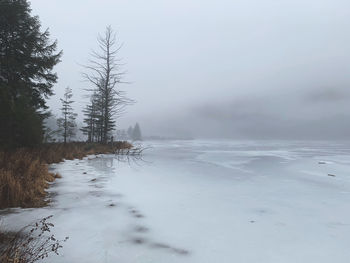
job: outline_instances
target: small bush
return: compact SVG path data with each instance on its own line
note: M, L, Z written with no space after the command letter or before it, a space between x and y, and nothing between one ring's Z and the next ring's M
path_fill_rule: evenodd
M33 263L48 257L51 253L58 254L59 249L62 248L62 243L68 240L68 236L63 240L57 240L55 236L49 233L54 225L48 221L53 216L49 216L32 225L28 225L16 233L0 233L0 262L5 263Z

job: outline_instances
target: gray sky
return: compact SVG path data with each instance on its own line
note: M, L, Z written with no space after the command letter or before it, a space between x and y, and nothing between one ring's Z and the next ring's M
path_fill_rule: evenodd
M260 138L330 138L339 139L350 138L350 2L346 0L174 0L74 0L31 0L33 13L39 15L43 26L50 28L51 36L59 40L59 48L64 50L62 61L56 69L59 75L59 81L55 88L56 95L49 101L54 111L59 107L58 99L68 85L72 87L78 110L84 105L83 90L87 84L83 82L80 73L82 69L79 65L87 62L91 50L96 48L96 38L109 24L117 31L119 40L124 44L120 54L126 64L124 69L128 71L125 80L133 83L121 86L138 103L128 108L127 114L119 120L119 128L125 128L138 121L145 134L181 135L199 137Z

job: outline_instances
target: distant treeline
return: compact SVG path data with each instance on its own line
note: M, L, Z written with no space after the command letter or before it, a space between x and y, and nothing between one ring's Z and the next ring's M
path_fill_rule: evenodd
M130 140L137 141L142 140L142 135L140 126L137 122L134 127L130 126L129 127L127 130L117 130L117 139L120 140Z

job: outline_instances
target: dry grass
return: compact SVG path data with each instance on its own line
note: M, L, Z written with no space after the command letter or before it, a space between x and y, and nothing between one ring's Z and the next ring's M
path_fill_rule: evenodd
M48 164L61 162L65 159L80 159L90 154L112 153L119 149L127 149L133 146L127 142L116 142L112 145L91 144L76 142L78 143L58 144L49 144L43 145L37 148L29 149L19 149L12 151L0 152L0 209L11 207L36 207L45 205L46 190L50 183L61 176L48 172Z
M76 159L81 159L87 155L94 154L113 153L120 149L129 149L133 146L131 144L125 141L118 142L114 142L112 146L111 144L106 145L97 143L87 143L81 142L69 143L65 144L59 143L45 144L40 147L36 149L36 151L41 160L48 164L61 162L65 159L69 160Z
M26 226L17 232L10 232L0 233L0 262L5 263L33 263L46 258L51 254L59 254L59 251L62 247L62 243L68 240L68 237L62 240L58 240L54 235L50 233L54 225L49 220L52 216L44 218L34 224Z
M0 152L0 183L1 181L0 190L0 208L14 207L16 206L27 207L32 206L34 207L44 205L44 198L46 194L45 190L48 186L48 182L54 181L54 174L48 172L48 167L38 157L27 150L21 149L14 152Z

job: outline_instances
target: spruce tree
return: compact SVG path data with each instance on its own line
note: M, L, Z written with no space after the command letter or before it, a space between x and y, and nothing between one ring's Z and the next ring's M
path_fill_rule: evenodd
M142 140L142 136L140 127L138 123L136 123L133 130L133 140Z
M60 99L62 104L61 113L62 111L62 117L57 120L57 124L59 128L59 132L60 132L63 138L64 143L66 143L68 138L69 139L70 139L75 136L76 130L76 126L77 126L75 121L77 114L73 112L72 103L75 101L71 100L71 99L73 95L72 91L68 86L65 90L65 91L63 99Z
M53 72L53 68L60 60L61 52L56 53L57 42L50 42L48 29L41 33L39 17L31 15L31 10L28 1L24 0L0 0L0 118L1 122L0 129L0 145L12 147L15 146L29 146L37 144L41 142L43 138L43 121L47 114L46 98L53 94L52 88L57 79L57 75Z
M86 140L89 142L93 142L94 138L93 134L94 134L95 123L94 116L94 107L92 103L87 105L86 104L84 111L83 109L83 113L85 117L83 120L83 121L85 125L80 129L83 133L83 134L87 135L88 139Z
M132 126L129 126L128 130L127 131L128 138L131 139L133 138L133 130Z
M102 128L101 127L103 122L102 117L102 111L101 107L100 98L97 93L94 93L90 98L90 103L84 108L83 113L85 117L83 121L85 125L85 126L81 128L81 130L84 134L88 136L88 142L100 142Z

